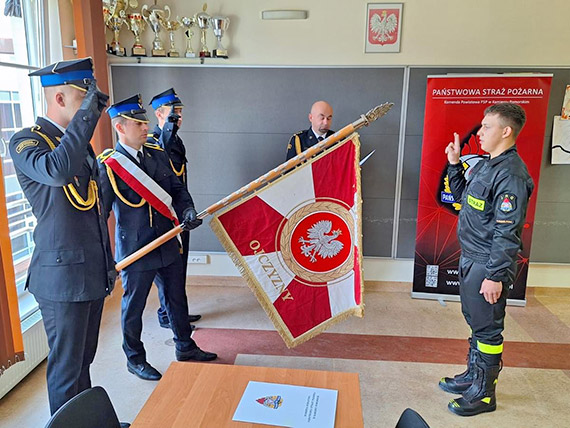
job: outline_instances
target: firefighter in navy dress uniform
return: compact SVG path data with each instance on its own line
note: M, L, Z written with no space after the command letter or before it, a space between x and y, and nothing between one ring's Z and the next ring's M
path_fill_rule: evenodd
M293 158L309 148L333 134L335 132L330 130L333 114L333 109L326 101L317 101L312 105L310 114L308 116L311 126L309 129L295 133L290 139L287 148L286 160Z
M109 96L98 91L93 74L91 57L72 61L62 61L34 72L29 76L40 76L47 103L46 117L38 117L35 126L20 131L13 136L9 146L19 182L37 220L34 236L35 247L28 272L27 287L38 302L49 344L47 381L50 409L52 414L68 400L91 386L89 369L96 351L104 298L113 290L116 274L110 247L106 220L101 211L100 181L94 153L89 142Z
M186 156L186 152L183 141L178 134L183 119L182 110L184 106L174 89L171 88L153 97L151 101L158 123L155 127L152 134L148 134L147 142L153 144L157 144L167 152L169 159L169 163L173 172L179 179L186 188L187 184L187 168L188 162ZM158 318L160 326L164 328L170 328L170 324L164 301L164 285L161 278L157 277L154 281L158 288L158 293L160 304L158 311ZM189 245L189 231L183 231L180 236L182 241L182 256L183 269L184 287L186 282L187 268ZM201 315L197 315L188 314L188 321L191 323L197 321L201 318Z
M157 145L147 143L148 120L138 95L116 103L108 109L112 124L120 137L115 150L108 149L98 157L103 189L104 206L107 214L112 206L116 221L116 260L121 260L173 228L174 213L182 212L184 227L189 230L199 226L202 221L197 218L192 199L186 188L170 169L168 155ZM143 312L152 283L156 276L160 277L165 285L165 304L169 314L175 343L175 354L178 361L208 361L218 358L216 354L202 351L191 338L191 329L187 321L188 307L184 289L179 241L173 238L121 271L123 290L121 317L123 330L123 349L127 357L127 370L144 380L158 380L162 375L147 362L145 349L141 337ZM160 209L168 205L167 212ZM139 185L133 184L133 178Z
M517 268L517 256L522 246L521 236L528 204L534 185L525 165L516 150L516 138L526 122L525 112L518 104L500 103L487 108L478 134L482 149L491 155L488 159L479 160L466 178L459 158L461 150L459 136L455 133L455 140L447 145L449 183L455 200L461 202L457 232L461 248L459 266L460 294L463 315L471 329L470 346L466 371L453 377L442 378L439 384L444 391L463 395L447 404L449 409L460 416L470 416L496 410L495 389L501 364L505 310L508 291L515 280Z

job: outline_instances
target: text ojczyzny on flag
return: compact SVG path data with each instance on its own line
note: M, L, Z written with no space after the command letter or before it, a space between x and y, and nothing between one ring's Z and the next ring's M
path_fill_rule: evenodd
M363 317L363 282L362 277L360 168L358 163L360 145L357 133L346 139L300 166L253 195L235 204L213 218L211 226L281 335L288 347L296 346L320 333L333 324L352 315Z

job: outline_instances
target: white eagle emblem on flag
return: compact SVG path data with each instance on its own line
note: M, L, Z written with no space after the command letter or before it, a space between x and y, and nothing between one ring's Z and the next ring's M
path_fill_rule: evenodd
M327 220L321 220L308 229L308 239L301 237L298 242L302 244L300 249L305 256L310 258L313 263L317 261L315 255L319 255L322 259L335 257L342 249L345 244L335 239L341 235L341 230L337 229L331 233L332 226L332 222Z
M374 32L373 40L379 41L383 45L385 42L393 40L394 36L390 34L393 33L397 30L398 22L397 16L392 12L389 16L386 10L382 10L380 17L376 12L371 18L370 21L370 29L373 34Z

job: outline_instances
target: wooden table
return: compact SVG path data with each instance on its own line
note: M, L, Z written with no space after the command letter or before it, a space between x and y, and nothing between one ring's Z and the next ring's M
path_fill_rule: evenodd
M271 426L231 421L232 417L249 380L333 389L338 390L338 397L335 428L356 428L363 427L362 409L358 373L350 373L231 365L173 362L164 375L131 426L131 428L183 428L198 427L203 428L246 427L255 428Z

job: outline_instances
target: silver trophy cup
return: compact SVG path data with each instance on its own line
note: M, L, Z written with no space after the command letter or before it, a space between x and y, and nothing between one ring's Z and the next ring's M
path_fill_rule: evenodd
M200 58L211 57L210 51L207 46L207 31L210 25L210 16L205 11L196 14L195 17L198 26L201 30L201 46L199 54Z
M166 56L166 51L160 36L162 25L162 21L170 19L170 8L166 6L162 9L155 5L149 6L144 4L141 9L141 14L152 30L155 35L151 52L152 56L162 57Z
M210 19L214 34L217 39L217 46L213 53L213 57L224 58L228 58L227 51L224 47L221 40L224 34L227 30L231 20L227 17L221 16L215 16Z

